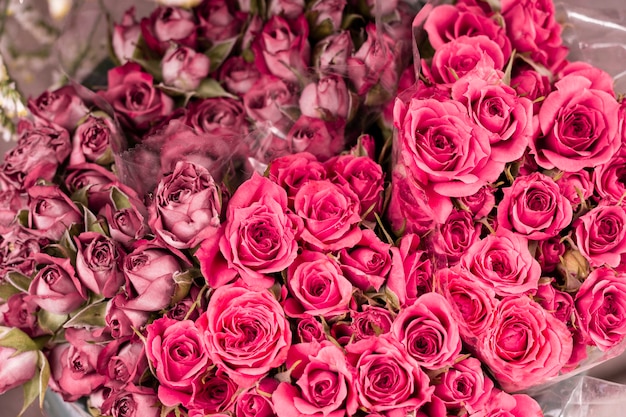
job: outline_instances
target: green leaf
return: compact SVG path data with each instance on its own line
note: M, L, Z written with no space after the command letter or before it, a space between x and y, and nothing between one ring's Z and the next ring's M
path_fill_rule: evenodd
M24 352L29 351L38 350L36 343L25 333L19 329L13 328L5 333L0 339L0 346L5 347L12 348L19 352Z
M32 279L20 273L15 271L10 271L6 276L7 281L17 289L23 292L28 292Z
M509 59L509 61L505 69L504 76L502 80L504 84L510 86L511 81L511 77L513 65L516 56L516 52L514 49Z
M19 225L24 226L28 226L29 212L28 210L21 210L16 214L16 219Z
M85 208L84 213L84 220L85 226L87 231L100 233L101 234L107 236L108 234L107 228L106 224L103 219L98 218L94 213L89 210L90 209Z
M226 59L229 56L238 40L238 37L233 37L212 46L209 50L205 52L205 55L209 57L210 61L210 72L214 72Z
M7 282L3 282L1 283L0 284L0 300L8 301L8 299L12 296L21 292L20 290L16 288L11 284Z
M103 327L106 325L105 318L107 302L102 302L92 303L77 313L68 321L64 325L65 328L74 327Z
M40 408L43 408L45 393L47 389L50 376L51 372L49 364L47 359L43 352L39 350L39 362L38 364L40 369L39 376L39 390L40 404Z
M128 209L132 207L129 200L128 196L121 191L116 187L111 187L111 198L113 202L114 206L116 210Z
M88 191L90 187L91 186L85 186L75 191L70 197L73 202L81 204L83 206L87 207L88 205Z
M205 98L226 97L236 99L238 98L224 90L217 80L209 78L202 81L196 92L196 95L201 98Z
M23 384L23 406L20 412L17 417L21 417L34 401L39 394L39 375L35 375L32 379Z
M38 325L45 331L50 334L55 334L64 324L68 320L69 316L52 313L46 310L42 309L37 313Z

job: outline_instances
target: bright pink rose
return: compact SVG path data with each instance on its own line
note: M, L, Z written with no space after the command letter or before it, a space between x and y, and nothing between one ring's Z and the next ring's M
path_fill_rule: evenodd
M42 253L37 253L32 256L37 264L36 270L36 274L30 284L28 300L33 302L43 309L56 314L68 314L78 309L87 299L87 293L85 288L76 276L76 273L69 258L58 258Z
M607 351L621 343L626 336L626 304L624 296L626 289L626 275L621 272L617 272L603 266L591 272L580 288L575 297L576 326L580 328L585 342L589 345L597 346L603 352ZM626 345L622 344L616 351L611 352L611 356L618 356L623 350Z
M489 214L495 205L494 188L488 185L482 187L475 193L471 195L458 198L457 200L460 204L462 208L470 211L475 219L479 219L483 218Z
M296 195L300 188L308 182L322 180L326 179L327 174L324 165L321 164L314 155L306 152L301 152L274 159L269 165L268 170L268 176L270 180L279 185L287 191L289 202L289 207L293 209L293 202Z
M454 364L439 377L440 382L435 385L434 395L443 401L449 413L453 414L464 409L471 415L483 409L490 398L494 385L493 381L485 374L481 367L481 362L472 356Z
M347 363L346 356L340 348L330 342L325 342L321 344L315 343L294 345L290 351L290 356L287 361L287 365L292 371L291 375L295 380L295 385L288 382L281 382L272 395L272 401L278 417L306 417L310 416L321 417L342 417L346 415L353 415L357 409L357 403L354 390L354 384L355 370Z
M533 155L540 166L547 169L557 168L564 171L573 172L592 167L608 162L621 146L620 127L618 121L619 105L614 96L604 91L592 88L590 79L574 74L563 78L555 84L556 89L547 96L538 115L541 132L541 136L529 144Z
M113 146L119 146L118 139L118 133L113 121L109 116L100 116L90 115L77 126L72 139L72 149L70 157L70 165L76 165L86 163L96 163L102 165L110 164L113 160Z
M236 56L228 58L220 67L218 78L223 84L226 90L234 94L242 96L248 91L250 90L259 77L259 73L253 63L249 63L243 59L243 57Z
M356 341L370 337L388 333L391 331L393 320L392 315L388 309L365 304L362 307L362 311L351 311L350 314L352 321L351 325L353 329L354 333L353 333Z
M135 329L142 329L148 321L150 314L146 311L129 309L125 305L127 300L124 294L120 293L108 301L105 313L105 317L106 329L114 339L127 339L135 335Z
M317 43L313 55L313 63L316 69L321 73L332 73L340 75L346 75L348 70L347 64L349 57L354 53L354 45L349 31L345 30L330 35Z
M565 254L566 250L565 244L561 240L561 236L555 236L538 242L537 252L535 253L535 257L538 261L544 274L554 271L554 270L561 261L561 257Z
M226 0L210 0L201 2L194 10L195 14L199 21L198 30L201 38L207 39L210 43L215 45L228 40L239 35L243 24L247 15L237 10L234 3Z
M442 295L447 299L451 307L452 317L458 324L461 336L464 342L475 347L478 335L484 332L492 323L494 319L494 312L497 302L495 291L467 272L461 269L453 269L445 268L437 271L435 277Z
M493 325L488 327L485 332L479 335L480 339L476 350L482 361L490 370L502 387L508 391L519 391L546 382L549 378L557 376L562 367L568 362L572 352L572 336L566 325L546 311L538 304L525 295L506 297L496 307Z
M112 298L118 291L124 282L124 276L121 270L124 253L114 240L102 234L95 232L84 232L73 238L77 248L76 261L76 272L79 279L86 288L90 290L95 294L104 296L106 298Z
M360 241L362 233L358 225L361 221L360 212L360 203L357 195L346 186L342 187L327 180L310 181L303 185L295 196L294 203L295 212L304 220L304 229L301 236L302 240L313 247L323 251L332 251L351 247Z
M201 411L200 416L214 415L214 413L224 412L233 409L235 399L239 390L239 386L220 368L211 368L209 372L200 378L194 379L192 384L193 390L193 395L190 403L187 407L193 412Z
M153 84L153 76L143 71L137 63L128 63L122 66L114 68L108 72L108 89L100 93L111 105L127 126L141 130L147 130L151 124L156 122L161 118L169 114L173 110L174 104L172 99L161 91L156 89Z
M164 84L183 91L193 91L197 89L203 79L205 79L209 73L211 64L208 56L187 47L179 45L180 46L171 46L165 53L160 65Z
M475 69L489 69L502 70L505 64L504 55L502 49L495 41L484 35L472 36L463 35L448 42L435 51L430 68L424 68L428 76L436 83L447 84L451 85L461 78Z
M556 181L562 193L570 202L575 211L580 205L580 204L589 199L594 193L594 187L588 171L583 170L575 172L564 172Z
M614 84L612 76L603 70L589 63L581 61L574 62L568 62L566 66L562 68L559 74L560 78L573 74L583 76L591 81L590 89L600 90L604 91L611 95L615 95L614 88Z
M314 118L318 118L326 120L332 120L336 118L346 119L352 106L351 99L348 89L343 79L337 75L330 74L321 77L317 82L313 82L305 86L300 96L299 105L302 114Z
M430 381L428 377L413 358L409 356L401 344L390 337L372 337L350 344L346 348L346 356L349 362L357 371L354 384L356 389L359 406L365 411L387 417L401 417L417 410L431 399L434 388L429 385Z
M179 44L195 49L197 42L197 32L198 26L195 20L193 11L181 8L161 6L155 9L150 16L142 19L140 23L141 27L141 33L148 47L155 52L162 55L172 42Z
M392 261L392 268L387 283L387 289L397 297L399 305L403 307L412 305L421 294L432 291L432 275L434 267L428 253L420 249L420 240L419 236L415 234L407 233L401 239L398 246L391 248L393 256Z
M179 161L174 168L173 172L160 180L154 193L153 203L149 208L149 223L152 230L166 245L179 249L191 248L197 245L204 239L217 233L217 229L220 225L220 217L222 210L222 193L206 168L187 161Z
M265 24L261 32L251 46L255 56L255 63L261 74L271 74L288 82L297 82L300 76L304 74L310 60L310 46L308 40L308 22L303 14L291 21L279 16L273 16Z
M621 201L626 191L626 151L620 151L613 156L607 163L595 167L592 174L596 193L602 198L615 203Z
M269 291L253 291L237 285L229 285L218 288L211 296L207 310L195 323L204 333L212 361L227 372L230 377L242 388L248 388L264 377L272 368L276 368L283 364L291 344L292 336L289 324L279 303Z
M555 236L571 223L573 212L572 206L569 200L561 194L559 187L552 178L539 172L528 175L516 177L511 187L503 188L504 197L498 206L497 216L498 224L502 227L515 232L532 240L541 240Z
M622 255L626 253L626 212L624 208L625 207L605 204L600 204L576 220L574 224L576 240L576 244L580 252L589 262L592 267L598 267L604 265L612 267L618 267L622 260Z
M533 298L547 311L563 322L569 324L572 320L572 316L574 309L574 302L571 295L568 293L555 288L555 278L549 279L542 279L539 284L537 293Z
M454 210L450 215L444 224L434 231L434 236L432 239L436 256L444 256L448 265L453 265L457 263L461 257L480 237L482 226L480 222L475 222L471 212L463 210Z
M488 417L542 417L543 413L539 404L530 396L523 394L516 394L512 395L498 389L493 389L491 395L484 409L479 412L478 415Z
M423 185L432 188L434 192L443 196L460 197L473 194L486 184L496 180L504 168L504 163L491 159L491 145L488 131L472 122L465 107L457 101L440 101L433 99L418 100L412 99L406 103L398 100L394 109L394 125L398 130L401 158L401 162L406 166L411 178Z
M161 408L156 394L151 388L145 387L138 387L134 385L128 385L122 390L112 392L110 396L103 402L101 409L101 413L115 417L159 417L161 414Z
M155 321L146 327L147 332L146 341L146 354L159 381L158 396L163 405L172 406L179 404L188 405L191 398L192 382L201 377L207 369L211 366L205 340L201 330L197 328L191 320L178 321L163 317Z
M129 299L125 304L126 308L144 311L157 311L170 305L175 289L175 275L183 270L178 259L166 249L149 243L145 243L136 247L134 251L126 256L123 265L123 271L126 278L126 291Z
M276 413L271 398L272 393L274 392L279 383L275 378L268 377L261 380L257 386L250 389L239 394L236 400L235 407L235 415L242 417L275 417Z
M364 291L372 288L378 292L385 282L392 266L391 250L391 245L382 241L373 231L369 229L363 230L361 240L350 248L345 248L340 251L338 257L343 275L356 287Z
M520 97L524 97L532 101L533 115L538 114L544 99L551 91L551 85L549 77L540 73L531 67L529 66L515 66L511 80L510 85L517 93Z
M122 65L130 60L133 56L137 47L137 43L141 34L141 29L139 24L135 18L135 8L133 6L127 10L119 23L114 23L112 37L112 47L115 55Z
M304 315L303 317L297 319L297 323L296 328L297 339L302 343L309 343L315 341L320 342L327 339L322 324L313 316L308 315Z
M460 263L461 268L466 270L476 277L479 281L493 288L498 296L517 295L536 290L541 273L540 265L533 257L528 248L528 240L519 234L510 232L505 229L499 229L495 234L491 234L473 244L461 258Z
M285 302L285 311L288 316L299 317L306 315L321 316L325 318L331 318L347 312L352 296L353 286L343 274L338 263L330 257L320 252L304 251L287 270L287 286L292 297L288 298Z
M0 361L3 365L0 369L0 395L14 388L21 386L33 378L38 370L37 368L38 358L38 351L34 350L18 352L15 348L0 346ZM9 331L15 330L8 327L0 326L0 339L6 336Z
M458 323L452 319L452 309L448 301L440 294L432 292L421 295L413 304L402 309L392 324L392 333L401 343L409 354L419 365L429 369L435 370L451 365L456 361L461 349L461 341Z
M145 351L145 345L143 341L139 339L130 341L119 339L108 343L98 356L97 369L98 373L107 377L105 385L114 389L119 389L129 384L138 384L148 369L148 361Z
M76 93L74 87L68 85L52 91L44 91L37 99L28 99L28 107L37 122L46 125L50 124L57 125L69 131L73 130L80 119L87 115L88 109L82 100Z
M252 177L238 188L228 203L223 235L219 243L220 249L230 268L237 270L246 284L252 288L270 288L274 283L274 278L267 275L282 271L291 265L297 255L299 247L297 241L303 222L287 209L287 195L285 191L270 180L255 173Z

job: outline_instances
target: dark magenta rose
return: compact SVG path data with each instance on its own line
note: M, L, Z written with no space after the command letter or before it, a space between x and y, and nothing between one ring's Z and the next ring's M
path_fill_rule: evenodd
M73 238L77 248L76 261L76 273L79 279L84 286L95 294L104 296L106 298L112 298L124 283L124 275L121 269L124 257L124 253L116 242L112 239L102 234L95 232L84 232Z
M533 114L538 114L544 99L551 91L551 85L549 77L540 73L531 67L529 66L516 66L514 69L510 84L511 87L514 88L520 97L525 97L533 102Z
M28 99L28 107L37 121L47 124L57 125L69 131L73 130L76 126L80 119L84 117L88 112L86 105L76 93L74 87L68 85L52 91L45 91L35 99Z
M232 409L238 392L240 387L220 368L213 368L200 378L194 379L192 384L193 390L192 400L188 406L190 413L201 411L201 416L212 415L216 415L213 413L225 412Z
M626 153L622 150L617 153L606 163L595 167L593 173L593 179L595 186L595 192L604 199L614 202L620 202L626 190Z
M572 323L572 315L574 311L574 301L571 295L568 293L555 288L557 285L554 278L549 278L540 280L537 292L534 298L545 310L551 313L560 320L567 324Z

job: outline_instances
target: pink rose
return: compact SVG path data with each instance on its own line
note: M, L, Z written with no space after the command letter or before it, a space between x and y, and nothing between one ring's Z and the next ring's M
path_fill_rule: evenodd
M15 348L0 346L0 361L3 365L0 369L0 395L14 388L16 388L26 383L33 378L38 370L37 366L38 362L38 350L17 351ZM0 339L4 338L10 331L17 331L8 327L0 326Z
M93 198L94 195L101 194L102 190L114 183L119 182L119 178L114 173L99 165L91 163L81 163L79 164L73 164L68 167L65 179L65 187L72 193L82 189L84 191L88 189L87 198L92 197L92 201L87 203L92 203L95 199L99 200L99 197ZM93 204L88 204L91 211L96 210ZM101 207L96 208L100 209Z
M142 19L140 23L141 29L141 33L149 49L161 55L165 52L171 42L189 47L195 49L197 42L197 32L198 26L195 21L193 12L182 8L161 6L155 9L150 16Z
M341 29L344 9L346 6L347 0L316 0L310 7L310 12L316 17L313 26L319 28L323 25L329 25L333 31ZM325 28L328 26L323 26Z
M257 123L264 123L268 122L282 130L287 130L287 126L290 124L290 118L285 113L288 108L297 106L294 85L275 76L264 74L259 78L249 90L244 93L243 98L243 103L247 115Z
M562 193L570 202L572 204L573 210L576 210L580 205L594 195L594 187L588 171L582 170L575 172L565 172L555 181L559 187Z
M605 267L602 267L592 271L581 286L574 299L576 318L576 326L580 328L585 342L589 345L596 346L603 352L608 351L622 342L626 336L626 323L624 319L626 312L626 304L623 296L626 289L626 275L621 272L617 272ZM619 355L624 349L624 344L611 353L611 357Z
M201 2L194 10L195 14L199 21L198 30L201 38L207 39L212 44L217 44L235 37L239 34L247 16L240 11L236 10L236 6L231 2L224 0L210 0Z
M626 253L626 212L624 208L619 206L604 204L600 204L576 220L574 224L576 240L576 243L580 252L589 262L592 267L598 267L604 265L614 267L618 267L622 260L622 255Z
M401 239L398 246L391 248L393 256L392 261L392 268L387 283L387 288L398 300L399 305L403 307L412 305L421 294L432 291L432 274L434 271L434 267L428 253L420 249L420 241L419 236L415 234L407 233Z
M408 355L400 343L389 337L372 337L350 344L346 348L346 356L349 362L357 371L354 383L360 408L367 412L374 413L387 417L401 417L417 410L431 399L434 387L430 386L428 377L413 358Z
M242 96L251 89L259 77L259 73L253 63L249 63L241 57L236 56L229 58L223 62L219 69L218 78L222 83L227 91Z
M149 208L149 224L152 230L166 245L179 249L192 248L209 236L217 233L217 229L220 225L220 217L222 210L222 193L206 168L186 161L179 161L174 168L173 172L160 180L154 193L153 203Z
M148 362L145 351L145 343L141 340L135 340L129 341L119 339L108 343L98 356L97 370L99 374L106 376L107 380L104 385L119 389L124 387L129 384L138 384L148 369Z
M141 131L146 130L161 118L171 113L174 107L173 100L163 92L155 88L153 84L153 76L143 71L137 63L128 63L122 66L114 68L108 72L108 89L100 93L110 104L126 125Z
M482 226L479 222L475 222L471 212L463 210L454 210L450 215L444 224L441 225L438 230L435 230L432 240L436 255L445 257L446 262L450 265L456 264L464 253L481 237Z
M287 269L297 256L299 247L297 241L302 225L301 220L287 209L287 195L285 191L268 179L255 173L252 178L242 184L233 195L228 204L223 236L219 243L220 249L230 268L237 270L246 284L253 288L270 288L274 283L274 278L267 275Z
M0 305L0 324L19 329L31 337L39 336L42 331L37 321L37 313L40 307L35 303L28 299L29 295L25 293L18 293L9 297L4 304Z
M571 323L574 309L574 302L571 295L568 293L557 289L555 283L556 279L552 278L553 279L542 279L539 284L537 293L533 298L547 311L563 322L567 324Z
M304 229L300 238L313 247L325 251L338 250L351 247L360 241L362 233L358 225L361 221L360 214L360 203L357 196L348 188L337 185L327 180L310 181L301 187L294 199L294 211L304 220Z
M346 119L352 106L351 99L347 86L341 77L337 75L330 74L321 77L317 82L313 82L305 86L300 96L299 105L302 114L314 118L318 118L326 120L332 120L336 118Z
M479 335L480 339L476 350L484 364L488 367L502 387L508 391L519 391L545 382L550 378L556 376L569 359L572 352L572 335L565 324L547 312L538 304L525 295L506 297L496 307L493 325L488 327L485 333Z
M183 46L171 46L166 52L160 64L164 84L183 91L193 91L198 88L202 80L208 76L210 69L210 62L209 57L190 48Z
M555 236L538 242L537 253L536 251L535 257L538 261L541 267L542 272L546 273L554 271L558 264L560 263L562 258L566 251L565 244L561 240L560 236Z
M102 413L116 417L159 417L161 414L161 408L156 394L151 388L145 387L140 387L133 385L128 385L122 390L114 392L103 402L101 409Z
M33 254L42 252L42 248L46 246L50 243L49 239L36 236L28 232L28 229L18 228L13 228L10 233L2 233L3 239L0 239L0 277L12 271L16 271L26 276L32 276L36 265Z
M338 347L330 342L325 342L321 344L315 343L294 345L290 351L290 356L287 361L288 366L292 371L291 375L295 380L295 385L288 382L281 382L272 394L272 401L278 417L335 416L353 415L357 410L357 401L353 390L355 371L347 362L345 353Z
M188 405L191 399L191 383L202 376L211 365L202 331L196 327L191 320L178 321L163 317L155 321L146 327L147 332L146 341L146 354L159 381L158 398L165 406L174 406L180 403L184 406Z
M386 34L378 32L375 23L369 23L365 28L366 34L366 38L359 48L346 60L347 68L347 75L354 86L357 94L364 97L375 85L380 85L383 94L391 94L396 91L399 76L397 67L396 42Z
M495 307L498 303L495 292L492 288L484 284L466 271L459 269L442 268L436 272L435 279L440 285L439 290L450 304L453 318L458 324L461 337L465 343L475 347L478 336L493 324Z
M412 99L408 102L397 101L394 110L394 124L398 130L401 158L402 163L406 166L411 178L425 186L432 187L433 191L444 196L459 197L470 195L478 191L482 186L497 179L504 167L504 163L492 159L489 134L485 129L473 123L467 114L468 110L457 101L440 101L433 99Z
M279 383L275 378L263 378L256 387L253 387L248 390L243 392L237 397L235 405L235 415L243 417L275 417L276 413L271 398L271 396L277 387Z
M290 20L274 15L266 22L261 32L251 46L255 56L255 63L261 74L271 74L288 82L297 82L300 76L304 74L309 64L310 54L310 46L308 40L308 24L304 15L298 16L295 20Z
M479 414L488 417L539 417L544 415L540 405L530 396L523 394L514 394L512 395L498 389L493 389L491 395L485 407Z
M126 308L145 311L157 311L170 305L175 289L175 276L183 270L178 259L166 249L150 243L145 243L136 247L134 251L125 257L122 269L126 278L126 291L130 299L124 303Z
M282 15L289 19L294 19L302 15L304 10L305 4L304 0L270 0L268 6L268 16Z
M33 254L34 259L37 264L36 270L36 274L30 284L28 291L30 295L28 300L33 302L43 309L56 314L68 314L75 311L79 307L87 300L86 290L78 279L70 260L65 258L58 258L42 253Z
M320 252L304 251L287 270L287 286L291 297L285 301L285 313L292 317L301 317L305 315L321 316L325 318L331 318L347 312L352 296L353 286L343 275L339 265L336 261Z
M338 120L334 122L327 121L317 118L309 117L305 115L301 115L288 131L286 141L290 153L307 152L316 156L319 161L325 161L341 152L345 145L345 138L344 131L345 125L343 120Z
M588 63L583 61L578 61L574 62L568 62L561 70L559 74L560 79L573 74L583 76L591 81L590 89L600 90L604 91L611 95L614 95L614 82L612 76L603 70Z
M248 135L248 131L244 108L240 102L231 98L219 97L190 102L187 108L187 112L185 118L185 123L199 133L201 132L216 136L228 137L230 142L236 143L242 140Z
M120 293L111 299L107 304L105 316L106 329L114 339L127 339L135 335L135 329L142 329L148 321L150 314L146 311L129 309L125 305L127 300L124 294Z
M495 233L475 242L460 259L460 266L472 274L481 282L493 288L498 296L517 295L536 290L541 273L540 265L530 252L528 246L528 240L520 235L501 228Z
M515 90L520 97L525 97L533 102L533 115L538 114L544 99L551 91L551 85L549 77L540 73L531 67L529 66L516 66L514 69L510 84Z
M451 365L456 361L461 349L461 341L458 323L452 319L452 309L448 301L440 294L432 292L421 295L413 304L402 309L393 322L391 331L398 341L403 345L407 352L419 365L429 369L435 370Z
M618 151L609 161L594 168L593 173L593 179L595 186L595 192L602 198L615 203L620 201L626 192L626 179L624 167L626 164L626 151Z
M316 69L321 73L334 73L340 75L347 75L347 70L348 58L354 53L354 45L349 31L345 30L333 34L321 40L315 45L315 49L313 53L313 62Z
M466 410L470 415L478 412L484 408L490 398L494 385L493 381L485 374L481 367L481 362L472 356L454 364L440 376L440 382L435 385L434 395L443 401L449 413L457 411Z
M124 276L121 270L121 266L124 254L116 242L106 236L96 232L84 232L73 238L77 248L76 261L76 272L83 285L95 294L110 298L116 294L124 282Z
M388 333L391 331L393 320L392 314L387 309L364 304L362 307L362 311L352 311L350 314L352 321L351 325L354 331L354 336L356 341L370 337Z
M541 134L536 140L530 142L531 151L540 166L547 169L555 168L572 172L606 163L618 150L621 144L621 137L619 133L618 113L619 105L614 96L604 91L592 88L590 79L574 74L563 78L555 84L556 89L548 95L543 103L538 116Z
M137 199L129 197L122 191L117 188L113 188L111 194L116 197L111 204L107 204L101 209L99 214L103 216L106 220L109 232L112 238L129 249L135 241L144 237L148 233L147 218L147 211L144 205Z
M392 266L391 250L391 245L384 242L370 229L363 230L361 240L350 248L345 248L339 251L338 257L343 275L356 287L364 291L371 289L378 291L385 282Z
M272 368L276 368L283 364L291 344L292 336L289 323L285 317L282 307L268 290L254 291L235 285L227 285L219 288L212 294L206 311L196 322L206 339L211 360L220 367L242 388L248 388L264 377Z
M137 47L137 44L141 35L141 29L139 24L135 18L135 7L130 7L125 13L120 22L121 23L114 23L112 37L112 46L114 54L121 64L127 63L133 56Z
M220 368L212 368L209 372L200 378L194 379L192 384L193 392L192 402L187 406L190 410L190 414L196 412L201 411L200 416L212 415L223 411L232 410L237 394L239 390L239 386Z
M320 342L327 339L322 324L313 316L307 315L303 315L303 317L297 319L297 323L296 328L297 339L302 343L308 343L316 341Z
M113 162L113 146L119 146L119 139L117 130L112 119L107 116L98 116L91 114L77 126L72 139L72 149L70 157L70 165L76 165L86 163L96 163L102 165L107 165Z
M65 86L53 91L44 91L37 99L28 99L28 108L33 113L35 120L45 125L51 123L59 126L69 131L73 130L80 119L87 115L88 110L82 99L78 96L73 86Z
M314 155L306 152L303 152L294 154L282 156L271 161L268 168L268 176L270 180L284 188L287 192L289 203L289 207L293 209L293 201L299 189L309 181L316 181L326 179L326 169L317 159Z
M572 206L569 200L562 195L558 185L549 177L539 172L524 176L518 176L510 187L503 188L504 196L498 207L497 216L498 224L502 227L515 232L532 240L541 240L555 236L571 223L573 212Z

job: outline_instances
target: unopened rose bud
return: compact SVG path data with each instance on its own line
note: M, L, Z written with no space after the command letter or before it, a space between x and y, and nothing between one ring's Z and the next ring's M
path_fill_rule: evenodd
M561 263L557 267L557 271L561 274L565 281L565 291L570 292L577 291L581 284L589 274L589 265L586 259L582 256L580 252L576 250L570 250L563 255Z

